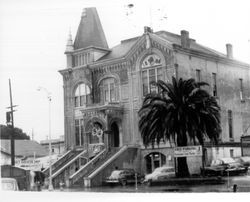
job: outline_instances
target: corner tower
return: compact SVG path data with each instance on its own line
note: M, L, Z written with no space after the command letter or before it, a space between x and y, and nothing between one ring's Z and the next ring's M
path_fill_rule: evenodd
M78 67L93 63L106 54L110 51L108 46L104 32L97 12L96 8L93 7L89 8L84 8L82 12L80 23L78 27L77 33L73 44L70 40L70 51L69 48L69 39L65 53L67 56L67 60L68 68Z

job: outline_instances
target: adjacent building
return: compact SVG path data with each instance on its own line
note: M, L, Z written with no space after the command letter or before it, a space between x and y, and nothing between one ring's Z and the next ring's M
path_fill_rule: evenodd
M47 157L49 153L48 150L47 150L41 146L38 142L30 140L15 140L15 166L20 167L27 169L32 169L39 170L43 167L47 167L48 163L43 162L40 160ZM1 139L1 165L10 165L11 163L10 158L11 160L11 144L9 139Z
M40 141L40 145L42 145L48 152L49 150L49 145L51 141L51 153L52 155L56 154L58 155L62 155L65 151L64 136L60 136L59 138L48 140L49 139Z
M146 173L151 172L154 168L165 164L174 165L173 147L170 143L162 144L155 148L144 148L138 127L138 113L145 95L155 90L150 84L158 80L171 81L172 77L188 79L193 77L198 81L203 81L209 84L208 90L217 100L221 108L221 121L222 131L219 145L215 146L207 142L206 162L210 163L213 158L241 156L240 138L243 133L250 123L250 65L235 59L233 55L233 48L231 44L226 44L226 54L221 53L200 44L189 36L189 32L183 30L178 34L162 31L155 32L149 27L145 27L140 36L124 40L119 45L109 48L99 17L95 8L85 8L82 13L81 20L74 40L69 36L65 53L67 60L66 67L60 71L63 78L64 100L65 144L65 150L92 150L104 147L110 150L128 145L133 145L139 147L138 160L132 164L142 172ZM188 160L196 163L194 168L193 163L189 165L191 173L199 172L199 165L201 165L201 158ZM131 164L129 158L124 166Z

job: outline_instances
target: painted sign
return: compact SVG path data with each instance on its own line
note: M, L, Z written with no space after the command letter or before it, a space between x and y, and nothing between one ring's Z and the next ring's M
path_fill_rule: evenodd
M198 156L202 156L202 146L188 146L184 147L175 147L174 150L174 157L185 157Z

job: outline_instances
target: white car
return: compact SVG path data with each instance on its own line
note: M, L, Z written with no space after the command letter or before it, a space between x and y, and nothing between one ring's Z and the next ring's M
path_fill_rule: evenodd
M13 178L1 178L1 187L3 191L19 191L17 180Z
M165 180L169 178L175 177L175 169L174 167L164 166L163 167L159 167L155 169L152 173L145 176L144 182L148 184L149 185L152 183L150 182L156 181L160 181Z

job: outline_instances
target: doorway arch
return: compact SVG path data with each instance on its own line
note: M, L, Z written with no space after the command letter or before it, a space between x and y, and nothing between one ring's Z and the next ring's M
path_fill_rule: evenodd
M118 124L115 122L114 121L111 125L111 129L110 140L110 147L119 147L120 145L120 139L119 135L120 136Z

